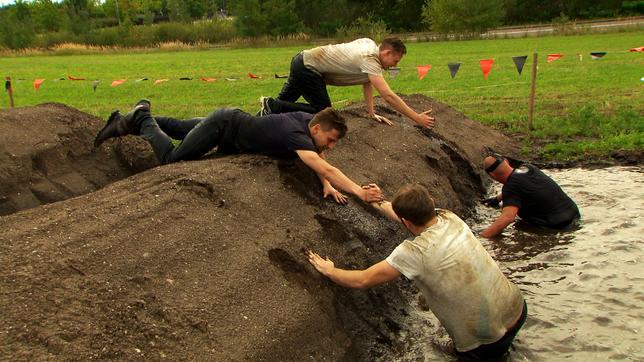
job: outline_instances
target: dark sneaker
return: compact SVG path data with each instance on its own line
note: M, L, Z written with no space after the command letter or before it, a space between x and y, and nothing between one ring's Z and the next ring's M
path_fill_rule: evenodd
M258 115L261 116L272 114L269 104L269 102L271 99L270 97L266 97L262 96L259 101L260 101L261 107L260 111Z
M105 126L98 133L94 141L94 146L99 147L106 139L132 134L138 135L140 131L140 125L137 121L137 116L140 111L149 111L151 106L151 102L145 99L140 99L135 105L134 109L125 115L123 115L117 110L113 111L110 115Z
M94 147L98 147L106 140L110 138L117 137L124 135L124 125L123 118L121 114L117 109L110 114L105 126L99 131L94 141Z
M141 99L135 103L135 109L140 106L142 107L146 107L149 112L151 108L151 103L149 100L145 99Z

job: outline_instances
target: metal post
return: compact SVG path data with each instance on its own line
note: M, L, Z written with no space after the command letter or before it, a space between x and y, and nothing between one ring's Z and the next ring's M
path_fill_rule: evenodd
M535 99L536 88L536 84L537 66L538 54L534 52L533 57L532 71L531 84L531 89L529 103L529 110L528 127L530 131L534 129L533 124L534 105Z

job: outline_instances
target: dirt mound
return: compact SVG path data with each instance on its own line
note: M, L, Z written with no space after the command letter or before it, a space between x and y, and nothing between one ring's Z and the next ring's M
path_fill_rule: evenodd
M0 216L6 214L88 193L137 172L158 165L146 142L133 137L124 138L110 146L94 150L92 145L93 137L104 123L102 120L61 104L44 104L34 107L19 108L0 111Z
M319 183L314 174L299 161L282 161L254 155L237 155L173 164L144 171L85 195L0 217L0 327L0 354L15 360L76 359L263 360L371 360L388 357L404 348L398 337L405 327L412 290L405 280L364 292L334 286L311 269L301 252L308 247L332 256L339 266L362 267L383 259L406 234L356 199L344 207L322 198ZM396 122L396 127L387 127L360 117L367 114L362 104L347 107L349 134L327 158L358 183L377 182L389 198L399 186L412 181L427 185L441 207L448 207L463 215L482 195L485 180L479 167L485 146L512 154L518 147L499 133L472 122L450 108L418 95L405 98L417 110L432 105L439 123L433 132L423 131L380 106L378 110ZM50 124L69 128L70 118L85 119L91 131L76 130L83 145L90 143L97 126L86 115L65 107L51 106ZM20 110L29 113L47 114L41 107ZM89 152L79 152L78 159L87 159Z

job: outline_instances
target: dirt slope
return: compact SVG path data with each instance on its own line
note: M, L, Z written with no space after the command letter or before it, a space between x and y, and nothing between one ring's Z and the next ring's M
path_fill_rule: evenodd
M135 138L126 138L107 147L94 150L90 141L104 123L97 118L61 104L44 104L34 107L19 108L8 110L0 110L0 215L10 214L16 211L66 199L91 192L108 184L137 172L158 165L148 148L145 142Z
M113 145L135 142L134 136L106 144L91 159L91 143L101 121L59 104L0 112L0 125L36 117L53 128L73 128L74 120L82 119L90 133L81 126L57 139L52 147L85 161L83 172L93 173L100 169L125 178L88 194L0 216L0 354L14 360L41 360L53 357L68 360L109 359L122 360L373 360L399 353L404 347L397 337L405 328L408 300L413 292L406 280L366 291L349 290L332 285L309 267L301 252L307 247L332 256L339 266L364 267L385 257L406 234L356 199L344 207L323 199L317 177L300 162L289 162L251 155L216 157L158 167L127 177ZM418 181L429 187L438 204L466 216L469 205L482 197L484 179L479 167L485 146L512 155L518 147L502 135L473 122L448 107L420 95L405 98L415 109L433 105L438 124L432 132L423 132L395 114L387 114L397 125L390 128L362 118L367 113L361 103L345 109L350 124L348 136L327 157L357 183L377 182L389 198L400 185ZM1 176L17 185L28 185L28 171L8 176L3 159ZM44 128L32 127L24 133L31 139L44 138ZM37 146L25 146L21 151L26 159L37 152ZM12 188L3 187L1 196L13 200ZM0 157L9 158L10 146L5 146ZM150 154L149 149L137 150L139 158Z

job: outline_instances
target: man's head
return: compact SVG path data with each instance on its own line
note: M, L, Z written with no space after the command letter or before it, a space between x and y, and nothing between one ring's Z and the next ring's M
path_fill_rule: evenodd
M494 155L488 156L484 159L483 164L485 171L489 174L491 178L501 183L505 183L512 172L513 168L510 166L508 161L503 157L499 155L495 154Z
M309 123L310 132L316 147L321 151L328 149L332 149L338 141L340 139L344 137L347 131L347 127L345 119L336 111L330 107L328 107L319 112L313 117Z
M384 69L388 69L396 66L401 59L407 52L406 47L403 42L399 39L395 37L388 37L383 40L379 48L379 59Z
M392 202L392 207L394 211L409 230L413 232L407 223L411 223L414 227L419 228L424 226L436 216L435 206L434 201L425 187L419 184L411 184L401 187L396 193Z

